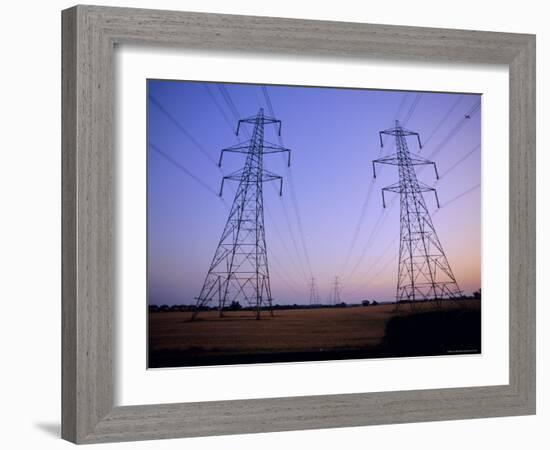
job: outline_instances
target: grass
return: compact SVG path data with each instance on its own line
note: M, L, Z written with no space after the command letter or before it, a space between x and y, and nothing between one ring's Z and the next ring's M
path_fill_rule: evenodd
M433 310L426 304L414 312L406 304L396 313L393 305L384 305L361 307L284 310L275 311L274 318L265 312L260 321L256 320L250 311L228 312L220 319L215 311L202 312L196 321L190 322L190 312L161 312L149 314L149 367L174 367L183 366L348 359L397 356L416 356L453 353L480 353L480 301L469 301L464 305L449 301L444 303L441 309Z

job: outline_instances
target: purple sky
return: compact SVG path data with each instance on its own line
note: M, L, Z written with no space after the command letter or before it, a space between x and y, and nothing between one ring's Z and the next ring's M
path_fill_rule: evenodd
M278 86L266 86L275 116L282 121L282 142L292 150L292 167L287 169L282 155L265 155L265 168L284 177L283 197L277 195L278 183L264 186L265 225L274 303L309 303L310 277L315 277L320 300L326 304L335 275L341 279L341 301L356 303L363 299L393 300L395 295L399 233L399 202L387 195L388 209L382 209L380 189L399 180L395 166L379 166L377 180L372 179L371 160L395 152L393 140L388 137L381 152L377 131L391 127L398 118L406 128L419 132L425 147L420 154L435 161L442 177L437 183L432 169L417 169L419 179L437 188L442 208L437 210L433 195L425 194L427 206L436 212L433 221L459 285L468 295L481 286L481 209L480 205L481 141L480 95ZM148 80L148 268L149 304L191 304L199 293L225 223L234 192L231 188L224 189L223 200L216 196L222 176L242 167L245 155L226 154L221 172L216 164L220 150L247 138L246 134L235 137L236 119L255 115L261 106L270 114L261 85L227 84L175 81ZM266 140L278 143L273 126L266 128ZM418 152L417 140L410 138L407 142L412 153Z

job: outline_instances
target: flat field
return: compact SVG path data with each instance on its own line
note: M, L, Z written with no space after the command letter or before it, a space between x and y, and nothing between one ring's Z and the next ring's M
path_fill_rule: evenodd
M413 310L407 305L403 305L397 313L393 304L361 307L275 310L273 318L264 310L261 320L256 320L252 311L226 312L221 319L216 311L201 312L195 321L190 321L191 312L149 312L149 367L169 367L278 362L351 359L380 357L436 355L454 353L480 353L481 347L480 300L468 300L461 303L450 301L443 302L442 308L436 309L426 303Z

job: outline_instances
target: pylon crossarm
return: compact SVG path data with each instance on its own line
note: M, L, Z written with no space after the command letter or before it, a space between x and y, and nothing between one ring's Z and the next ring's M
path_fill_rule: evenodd
M239 181L242 179L244 171L242 170L244 169L240 169L238 170L233 172L223 177L223 178L232 180Z
M281 130L282 124L280 120L266 116L258 118L258 116L254 116L244 119L240 119L237 126L236 135L238 135L241 127L241 123L255 125L259 123L263 125L272 124L278 124L278 135L281 136Z
M251 144L249 143L245 145L247 146L246 147L242 146L236 146L223 149L220 151L220 155L218 163L218 165L220 168L222 164L222 160L224 152L236 153L240 153L247 154L249 151L249 147Z
M419 190L422 192L424 192L435 191L436 189L422 182L417 180L417 186L413 186L412 189L415 190Z
M278 136L282 136L281 135L282 122L279 120L273 119L269 122L268 123L278 124Z
M382 191L387 191L395 193L402 193L403 191L403 190L402 186L398 183L394 183L394 184L387 186L382 189Z
M383 188L381 191L383 204L383 208L386 208L385 196L385 192L388 191L394 192L396 191L392 191L388 188Z
M417 137L420 149L422 149L422 145L419 133L408 130L400 126L393 128L384 130L379 132L380 141L382 148L383 146L382 134L398 137L415 136Z
M382 149L384 146L382 135L383 134L385 134L381 131L380 130L379 135L380 145Z
M280 182L279 196L283 196L282 195L283 177L275 174L264 169L262 174L262 178L261 181L263 182L267 182L277 180L281 181Z
M409 135L416 135L418 140L419 148L421 149L423 148L422 145L420 138L420 137L419 133L411 133L413 132L409 133Z
M263 148L266 149L272 149L289 150L289 149L281 145L275 143L269 142L271 141L264 140L263 144Z
M250 146L253 144L252 139L248 139L248 140L235 144L232 146L226 147L221 150L223 151L238 151L241 153L248 153Z
M412 165L425 165L434 164L434 163L426 158L423 157L418 155L414 155L416 156L410 156L410 161Z
M265 141L263 147L263 152L264 154L268 154L279 153L288 152L288 156L287 165L289 168L291 164L291 150L288 148L275 144Z
M373 177L376 178L376 166L375 164L398 165L399 161L396 154L393 154L388 156L374 160L372 161L373 173Z
M282 124L281 120L279 120L275 118L267 116L263 116L262 119L263 126L264 125L270 124L274 124L278 125L278 134L280 137L281 133L281 130ZM248 122L251 123L255 123L253 120L252 122Z
M399 160L398 155L394 153L385 157L376 159L377 160L373 160L374 163L382 164L397 165L399 164Z
M438 191L434 189L433 191L436 199L436 203L438 208L440 208L440 204L437 192Z
M272 123L276 123L280 122L280 120L273 117L264 115L262 111L262 116L256 115L247 117L243 119L240 119L239 122L245 123L256 124L258 120L258 122L263 125Z
M290 161L290 149L264 141L264 125L272 123L280 126L280 121L263 115L261 107L256 116L238 121L237 135L242 123L253 124L252 138L248 140L223 149L220 155L220 165L225 151L236 153L245 153L247 157L241 169L222 177L220 195L227 180L239 182L229 214L210 267L206 275L201 294L197 300L198 307L206 300L210 301L216 298L219 304L220 317L225 305L232 301L240 300L255 308L258 320L261 309L266 300L271 310L271 295L263 214L263 192L262 183L279 180L281 196L283 177L263 169L263 156L267 153L288 152ZM197 315L200 308L196 308L193 317Z
M267 151L263 152L266 154L279 153L288 152L287 163L287 167L290 167L291 163L291 153L290 149L282 149L284 150Z
M287 163L287 167L290 167L291 163L291 150L287 148L281 147L268 147L264 146L264 154L282 153L287 152L288 154ZM265 151L266 148L270 150Z
M282 178L282 177L269 171L263 168L261 181L263 182L277 180Z
M435 162L432 163L433 165L436 177L436 178L438 181L440 177L439 176L438 169L437 171L437 166Z
M391 128L386 129L379 132L381 134L385 134L395 136L403 136L418 135L419 133L413 131L405 128L399 125L399 126Z
M439 180L439 174L438 172L436 163L418 156L410 157L411 165L433 165L434 171L435 171L436 179Z
M416 301L423 301L435 298L440 299L446 296L453 297L460 291L435 230L423 196L424 192L434 192L438 207L440 206L436 189L421 182L417 178L414 165L433 165L437 177L439 176L435 163L418 155L411 155L407 145L407 136L417 136L418 145L422 148L419 134L401 127L399 121L395 121L395 127L379 132L381 145L383 144L382 135L390 135L395 137L396 153L373 161L373 173L376 178L376 163L394 165L399 167L399 181L382 189L383 206L386 207L385 195L388 191L400 195L401 203L400 244L396 301L410 303L413 308Z
M438 209L440 206L438 195L436 189L425 184L419 181L418 182L418 186L411 190L405 191L407 193L411 193L415 191L418 192L433 192L435 196Z
M220 198L223 194L223 190L225 182L225 180L239 181L241 180L243 175L243 171L242 170L238 170L238 171L232 173L226 176L222 177L219 194Z

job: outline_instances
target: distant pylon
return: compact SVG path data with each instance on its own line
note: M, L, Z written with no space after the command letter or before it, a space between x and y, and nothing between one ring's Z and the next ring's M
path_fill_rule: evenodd
M315 305L320 304L320 301L317 289L316 282L314 277L311 278L310 287L310 305Z
M334 280L332 284L332 288L331 293L329 298L329 302L331 305L335 305L341 303L341 299L340 294L341 283L338 276L335 276Z
M380 143L383 148L382 134L394 136L396 141L396 153L373 161L373 174L376 179L375 163L398 166L399 182L382 189L383 206L386 207L384 191L400 193L400 239L398 273L396 297L396 308L406 301L414 308L415 302L430 300L440 307L442 298L456 299L462 295L455 277L439 240L423 196L423 192L434 192L438 208L439 204L436 189L418 181L414 166L419 165L433 165L437 179L439 178L435 163L417 155L411 157L406 140L406 136L417 136L419 148L422 148L419 134L404 128L396 120L395 127L379 132Z
M221 166L224 152L247 154L243 168L222 178L220 197L222 193L225 180L233 180L239 183L229 215L192 315L192 320L198 315L202 308L213 300L217 302L220 318L225 308L233 302L244 302L243 306L254 307L256 319L259 319L262 306L266 304L273 316L272 301L265 234L263 200L263 182L280 180L279 195L282 195L282 177L263 169L263 158L265 154L288 152L288 163L290 167L290 150L264 140L264 125L269 124L277 124L279 136L281 131L281 121L264 115L263 109L259 109L258 115L237 121L237 136L242 124L253 124L252 137L247 141L222 150L220 154L219 166Z

